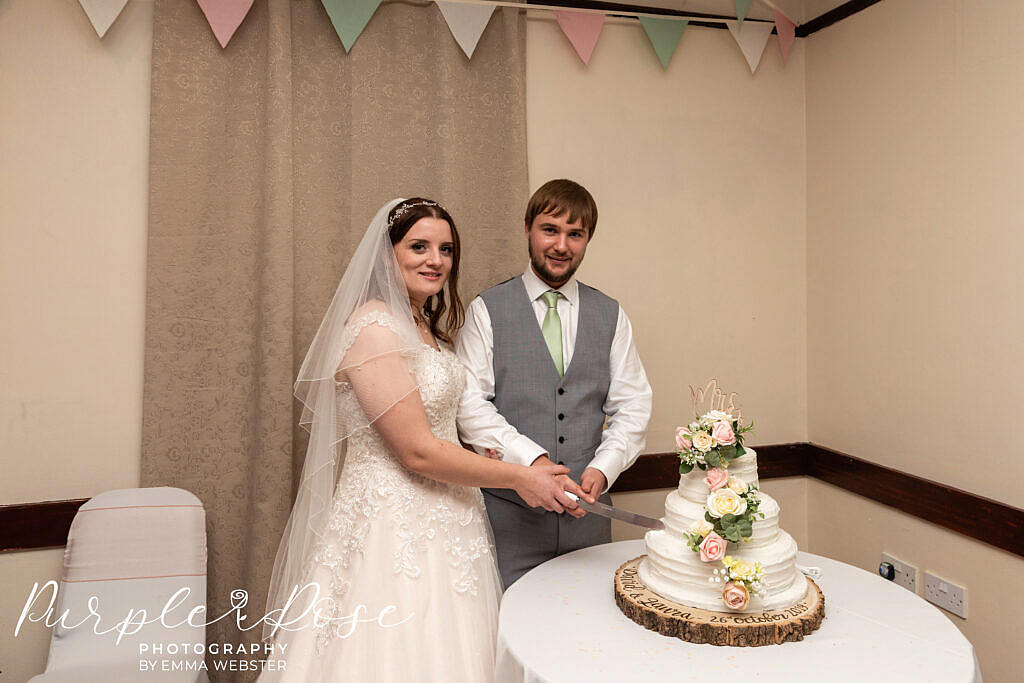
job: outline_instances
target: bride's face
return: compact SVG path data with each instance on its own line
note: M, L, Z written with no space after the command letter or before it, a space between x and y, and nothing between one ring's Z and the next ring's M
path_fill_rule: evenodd
M425 217L418 220L400 241L394 245L395 255L412 303L420 308L428 297L440 292L452 269L455 247L450 226L445 220L431 217Z

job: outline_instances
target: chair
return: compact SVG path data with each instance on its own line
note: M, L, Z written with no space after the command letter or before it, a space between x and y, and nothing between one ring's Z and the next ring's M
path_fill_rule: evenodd
M46 669L29 683L106 683L126 681L201 683L208 679L202 665L205 648L205 622L213 618L206 614L206 549L205 514L201 501L189 491L167 487L110 490L93 497L80 508L71 525L53 619L68 616L53 628ZM160 622L160 615L174 594L184 587L190 591L175 609L168 610L165 622L170 625L186 621L193 608L204 607L192 620L200 626L181 625L171 629ZM124 625L120 643L118 627L133 610L136 617L134 625ZM157 671L142 671L142 660L157 660ZM149 624L138 627L142 609ZM41 604L50 597L48 590L36 603ZM89 601L94 597L96 609L90 613Z

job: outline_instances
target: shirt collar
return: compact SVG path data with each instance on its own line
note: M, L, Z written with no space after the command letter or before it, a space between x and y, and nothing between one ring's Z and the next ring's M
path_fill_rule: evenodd
M544 292L554 289L540 279L534 271L532 265L528 265L523 275L523 281L526 291L531 302L536 301ZM572 306L576 306L578 302L578 283L574 277L560 287L554 290L562 294Z

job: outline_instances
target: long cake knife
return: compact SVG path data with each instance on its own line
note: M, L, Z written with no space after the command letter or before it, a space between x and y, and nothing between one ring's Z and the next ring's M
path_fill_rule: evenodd
M566 491L566 496L578 503L581 508L591 513L654 530L662 530L666 527L661 520L636 513L618 509L600 502L590 503L570 492Z

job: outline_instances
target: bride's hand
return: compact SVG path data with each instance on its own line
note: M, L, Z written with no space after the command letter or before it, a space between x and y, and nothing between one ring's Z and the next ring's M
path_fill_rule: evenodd
M517 482L514 488L527 504L533 507L542 507L547 510L560 513L578 508L577 503L564 495L567 490L590 501L590 497L566 475L571 471L566 466L551 464L535 464L531 466L521 468Z

